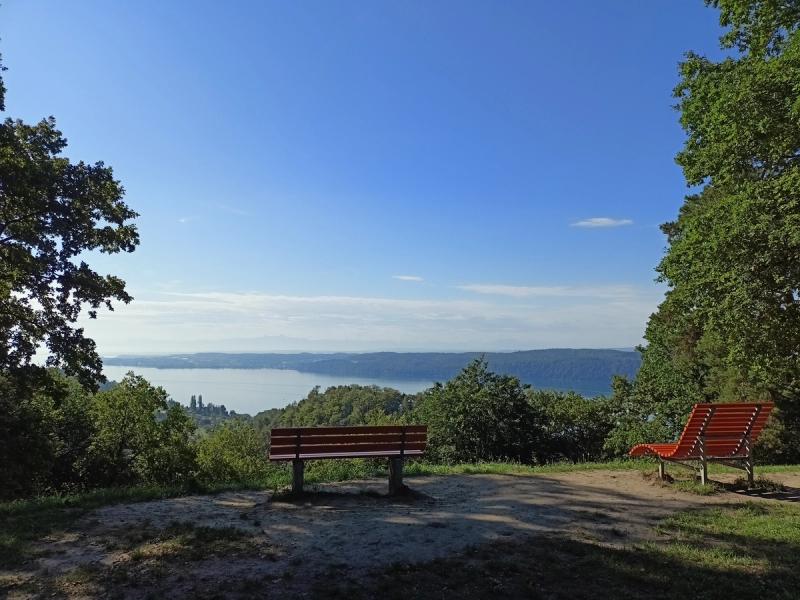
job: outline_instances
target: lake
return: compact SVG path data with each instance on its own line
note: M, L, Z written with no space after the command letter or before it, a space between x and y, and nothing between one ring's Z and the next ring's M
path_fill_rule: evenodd
M317 384L324 391L327 387L353 384L389 387L408 393L416 393L431 386L433 382L425 381L393 380L324 375L279 369L162 369L105 365L103 371L109 380L120 380L131 370L144 377L153 384L164 388L174 400L188 406L191 395L202 395L204 403L224 404L228 410L254 415L259 412L271 408L281 408L292 402L302 400Z

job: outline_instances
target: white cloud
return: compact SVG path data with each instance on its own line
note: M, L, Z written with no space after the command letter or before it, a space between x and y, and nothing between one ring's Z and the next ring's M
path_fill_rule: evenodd
M536 295L512 295L513 300L477 299L403 299L351 296L289 296L256 292L160 293L133 290L134 303L118 306L114 312L102 311L97 320L82 320L88 335L94 337L102 354L205 351L307 351L434 350L502 350L553 347L627 347L640 343L646 320L662 297L658 288L639 289L629 288L629 292L613 294L612 289L591 295L572 287L531 288L549 291Z
M177 223L184 224L193 221L197 219L197 217L193 216L184 216L177 219Z
M572 223L571 226L585 228L610 228L624 226L633 224L633 220L629 219L617 219L606 217L593 217Z
M467 284L456 287L459 289L480 294L506 296L518 298L537 297L608 298L627 298L636 295L637 291L634 286L626 285L582 286L523 286L499 284Z
M413 275L392 275L392 278L397 280L415 282L421 282L425 280L422 277Z

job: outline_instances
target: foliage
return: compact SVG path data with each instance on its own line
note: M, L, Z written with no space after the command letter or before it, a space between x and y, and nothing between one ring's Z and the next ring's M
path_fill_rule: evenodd
M749 51L755 55L760 56L779 53L788 36L796 30L800 21L800 6L796 1L752 0L705 0L707 5L711 5L720 9L720 24L731 29L720 39L724 48L736 47L742 52Z
M377 386L346 385L330 387L322 393L317 385L305 398L297 403L293 403L281 410L272 409L259 414L254 417L257 426L263 431L279 426L356 425L378 424L396 420L409 413L413 406L413 397L391 388L381 388Z
M49 414L34 397L33 392L14 378L0 374L0 498L11 498L31 495L45 486L49 479L49 469L54 456L47 425Z
M562 461L578 462L595 461L606 457L605 440L615 425L616 412L613 398L587 398L573 392L568 393L536 390L528 390L528 396L535 413L543 416L543 431L539 442L535 448L534 453L538 463L548 463Z
M32 125L9 118L0 123L0 451L0 497L12 497L59 489L71 489L87 483L84 468L95 426L89 407L93 400L76 382L70 382L54 371L34 364L35 353L47 351L46 364L78 377L85 388L94 390L102 379L101 362L93 343L75 323L85 307L90 318L95 318L100 307L112 308L112 300L129 301L124 282L115 276L96 273L87 262L92 253L132 252L138 243L137 228L130 222L137 216L122 200L124 190L105 164L72 163L62 155L67 142L51 117ZM5 88L1 75L5 69L0 63L0 111L4 111Z
M201 482L252 482L265 480L269 475L271 468L267 460L268 451L266 436L257 430L253 424L241 421L227 421L218 425L196 443L198 477Z
M187 480L194 470L194 452L191 438L195 428L192 419L180 407L167 405L167 393L161 388L154 387L141 377L130 373L113 389L95 395L92 410L96 431L89 449L90 480L100 485L129 485L135 483L153 483L172 484Z
M655 417L657 426L673 437L694 402L775 399L781 408L781 423L772 430L773 457L782 454L785 460L797 460L800 428L800 259L800 134L800 32L800 8L794 3L745 0L721 0L709 3L721 8L721 24L732 27L722 40L724 46L737 48L740 54L715 62L691 52L680 66L681 80L675 91L687 142L677 157L689 184L702 189L687 198L675 222L663 225L670 248L658 268L660 278L670 286L665 300L648 324L642 367L636 380L636 395L642 404L641 415Z
M505 375L498 375L489 371L486 361L478 359L471 363L456 377L444 384L438 383L420 395L414 418L428 426L428 455L435 461L449 462L499 460L511 459L521 462L530 462L542 433L542 416L536 413L532 404L528 402L524 387L517 378Z
M67 142L50 117L32 126L9 118L0 124L0 341L0 371L32 369L32 358L42 342L49 351L48 366L60 366L68 373L78 375L85 384L94 385L101 378L101 363L93 341L83 335L83 330L74 326L84 306L89 306L88 317L95 318L99 307L112 308L112 300L130 302L123 280L111 275L100 275L83 259L91 250L103 253L132 252L138 243L138 234L131 220L137 216L122 200L124 191L110 169L101 162L91 165L82 162L72 163L61 155Z

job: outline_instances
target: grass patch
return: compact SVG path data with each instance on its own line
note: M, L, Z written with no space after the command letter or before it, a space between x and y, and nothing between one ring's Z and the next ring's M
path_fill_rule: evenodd
M669 486L679 491L701 496L709 496L717 494L722 490L721 486L715 482L710 481L704 485L697 480L691 479L687 480L676 480Z
M526 465L519 463L487 462L471 463L464 463L449 465L428 463L421 461L409 462L405 467L404 472L408 475L447 475L480 474L523 475L549 474L593 470L646 470L654 468L654 462L635 460L614 460L616 461L575 463L556 463L544 465Z
M630 470L646 472L655 468L657 464L655 460L647 458L640 459L622 459L600 462L564 463L555 463L543 465L526 465L518 463L493 462L465 463L451 465L435 464L422 461L411 461L407 463L404 472L408 475L446 475L469 474L499 474L522 475L552 474L585 471L610 470ZM762 473L800 472L800 465L765 465L757 466L757 470ZM713 463L708 466L708 472L712 474L731 473L740 473L740 470L718 464Z
M175 522L162 530L136 531L132 537L121 531L117 539L125 540L129 546L121 548L128 551L131 560L135 562L151 561L156 562L171 560L196 561L215 555L224 555L229 556L256 553L259 549L251 534L233 527L196 527L189 523Z
M762 476L755 478L752 488L746 477L742 477L740 476L729 485L730 489L750 489L759 492L782 492L786 490L786 486L781 483Z
M194 493L214 493L223 491L262 488L260 482L247 482L247 483L184 487L154 486L144 486L104 489L78 494L44 496L44 497L0 503L0 567L11 567L21 564L34 557L30 554L30 544L48 535L65 530L78 519L92 509L114 504L139 502L173 497Z
M796 562L800 552L800 506L752 503L743 505L683 512L664 521L659 528L663 540L633 548L609 548L570 539L532 537L513 541L489 543L455 557L416 565L400 564L374 572L357 584L327 580L316 582L315 595L322 598L454 598L470 600L489 597L574 599L587 598L619 598L649 600L669 600L688 597L710 599L748 598L795 599L800 585L800 573Z
M125 598L133 587L141 594L143 590L148 590L144 597L160 598L167 597L168 577L175 574L175 566L215 557L223 557L227 560L243 557L274 560L274 554L263 539L254 538L250 533L233 527L195 527L189 523L174 522L163 528L155 529L146 526L134 529L124 528L108 531L114 544L106 546L119 554L112 565L94 563L81 565L59 576L38 577L18 587L19 590L35 596Z

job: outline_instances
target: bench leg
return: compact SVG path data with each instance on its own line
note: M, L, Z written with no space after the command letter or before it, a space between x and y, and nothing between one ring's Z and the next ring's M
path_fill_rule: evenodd
M404 490L403 477L403 466L404 458L389 458L389 495L395 495L400 493Z
M753 464L752 455L744 460L744 465L747 476L748 484L748 488L754 488L754 471Z
M664 461L659 459L658 472L659 479L663 481L666 477L666 466Z
M302 494L304 485L304 460L299 459L292 460L293 468L292 493L295 494Z
M701 465L699 471L701 485L706 485L708 480L707 466L707 462L705 458L701 458Z

